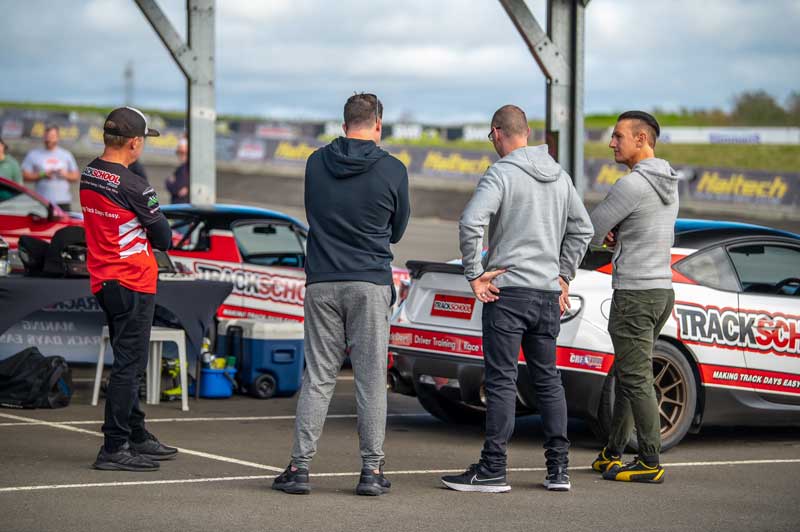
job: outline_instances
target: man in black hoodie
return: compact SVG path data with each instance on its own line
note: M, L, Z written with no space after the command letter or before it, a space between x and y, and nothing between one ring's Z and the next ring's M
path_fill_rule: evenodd
M410 214L407 171L403 163L378 147L382 131L382 104L375 95L361 93L348 98L344 108L344 137L340 137L311 155L307 162L305 178L305 207L310 230L308 235L306 265L307 285L304 308L306 369L297 407L296 424L291 463L273 483L273 489L295 494L310 493L308 469L317 447L339 370L349 353L355 380L362 472L355 492L360 495L380 495L389 491L390 483L382 474L386 413L386 379L390 308L394 299L390 245L399 242L405 230Z

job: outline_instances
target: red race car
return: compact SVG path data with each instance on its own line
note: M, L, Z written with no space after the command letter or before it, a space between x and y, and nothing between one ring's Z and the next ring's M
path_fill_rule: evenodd
M10 250L9 256L13 270L22 269L22 265L17 256L17 244L20 236L28 235L49 241L55 232L64 227L84 224L81 215L67 213L35 192L4 178L0 178L0 236L8 243Z

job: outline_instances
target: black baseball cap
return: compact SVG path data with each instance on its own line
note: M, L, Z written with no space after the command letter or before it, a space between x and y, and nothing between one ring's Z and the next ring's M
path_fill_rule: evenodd
M148 128L147 120L144 114L137 109L130 107L122 107L113 110L106 119L104 126L104 132L109 134L128 138L160 136L160 133L156 130Z

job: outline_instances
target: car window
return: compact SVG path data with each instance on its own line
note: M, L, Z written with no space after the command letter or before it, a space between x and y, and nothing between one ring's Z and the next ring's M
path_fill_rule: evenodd
M210 247L207 224L202 220L194 217L171 217L169 220L173 235L172 249L182 251L207 251Z
M26 216L32 214L45 218L49 215L47 207L28 194L11 187L0 185L0 213L7 215L13 215Z
M731 246L728 251L741 284L743 292L796 296L800 295L800 252L800 248L788 245L774 244L744 244L736 246Z
M268 266L302 267L304 262L305 250L299 234L289 224L271 223L253 223L251 224L241 224L234 226L233 232L244 260L251 263Z
M689 256L675 265L675 269L690 279L701 285L720 290L733 291L739 291L740 287L733 267L724 249L720 247L716 247L710 250L698 252Z

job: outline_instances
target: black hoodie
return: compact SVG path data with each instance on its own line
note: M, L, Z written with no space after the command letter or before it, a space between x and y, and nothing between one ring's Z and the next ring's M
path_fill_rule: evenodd
M372 141L340 137L312 154L307 163L305 178L305 209L310 228L305 268L308 284L335 281L365 281L381 285L392 285L392 280L390 243L398 243L405 230L410 214L407 171L403 163L380 148Z

